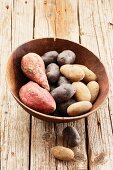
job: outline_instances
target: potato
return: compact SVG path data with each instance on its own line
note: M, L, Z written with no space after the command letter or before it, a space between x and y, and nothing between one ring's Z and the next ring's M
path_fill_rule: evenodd
M88 101L79 101L81 102L77 102L71 105L67 108L67 112L69 116L77 116L87 112L92 108L92 104Z
M67 116L67 108L72 104L76 102L74 99L71 99L66 102L60 103L57 105L57 107L59 111L63 116Z
M92 81L88 83L87 86L91 94L91 100L90 100L92 104L94 101L95 101L99 93L99 85L96 81Z
M63 84L70 84L69 80L64 77L65 76L60 76L57 84L58 84L58 86L62 85Z
M47 65L51 63L56 63L58 55L59 54L55 51L50 51L46 53L42 56L43 62L44 60L45 65Z
M26 55L22 57L21 64L21 68L25 75L30 79L38 83L39 85L48 90L50 90L46 74L45 73L45 68L44 63L42 59L38 54L34 53L30 53L26 54Z
M59 66L57 64L53 63L52 63L48 65L46 70L46 74L49 82L52 83L54 83L58 81L60 74Z
M56 108L56 104L52 96L51 95L46 89L42 88L36 83L32 81L29 82L23 86L21 88L19 91L19 96L21 101L27 106L37 111L43 112L43 113L47 114L53 112Z
M76 64L74 65L78 66L83 69L83 70L85 74L83 81L87 82L88 84L88 82L97 80L97 78L96 74L85 66L83 65Z
M67 78L72 82L74 82L79 81L83 79L85 75L84 71L78 66L67 64L60 67L60 72Z
M80 141L80 136L77 130L76 129L76 128L70 126L66 126L68 127L64 128L63 133L63 141L67 141L67 142L70 147L74 147L78 145L79 145Z
M56 146L52 148L51 149L51 154L56 158L60 160L68 161L73 160L74 156L74 152L70 149L62 146Z
M91 100L91 96L90 92L88 88L84 83L80 82L74 82L73 84L72 82L72 86L75 88L76 92L75 95L75 99L78 101L90 101Z
M67 101L74 95L75 91L72 85L70 84L64 84L51 91L51 94L57 103L59 103Z
M75 53L70 50L65 50L59 54L57 58L57 63L61 66L62 65L69 64L73 64L75 61L75 57L76 59Z

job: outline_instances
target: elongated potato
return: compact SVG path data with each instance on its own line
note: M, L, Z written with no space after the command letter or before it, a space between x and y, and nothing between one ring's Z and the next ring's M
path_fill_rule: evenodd
M84 83L80 82L74 82L73 84L72 82L72 86L76 89L75 97L77 101L90 101L91 100L91 96L90 92L88 88Z
M47 65L51 63L56 63L58 55L59 54L55 51L48 51L50 52L46 52L42 57L42 58L44 62L46 66Z
M58 81L60 74L59 66L57 64L53 63L52 63L48 65L46 69L46 73L48 80L50 83L54 83Z
M83 79L85 75L84 71L78 66L67 64L62 66L61 65L60 71L62 74L72 82L79 81Z
M74 153L71 149L61 146L56 146L52 148L51 147L51 152L54 157L60 160L69 161L73 159L74 157Z
M64 84L60 86L51 91L51 94L57 103L61 103L67 101L74 95L75 91L72 85L70 84Z
M44 63L42 59L38 54L34 53L30 53L26 54L26 55L22 57L21 64L21 68L24 73L27 77L33 81L37 82L39 85L48 90L50 90L50 89L47 78L45 71L45 67Z
M20 88L19 92L19 96L22 102L27 106L35 110L42 112L46 114L53 112L56 108L56 104L52 96L51 95L46 89L42 88L36 83L32 81L29 82Z
M69 116L77 116L87 112L92 108L92 104L88 101L79 101L81 102L77 102L71 105L67 108L67 112Z
M77 66L81 68L81 70L82 68L85 74L84 79L83 77L83 81L87 82L88 84L88 82L97 80L97 78L96 74L85 66L84 65L74 64Z
M73 64L75 61L76 56L74 52L70 50L65 50L59 54L57 58L57 63L61 66L62 65L69 64Z
M92 81L88 83L87 86L91 94L91 100L90 100L92 104L94 101L95 101L99 93L99 85L96 81Z

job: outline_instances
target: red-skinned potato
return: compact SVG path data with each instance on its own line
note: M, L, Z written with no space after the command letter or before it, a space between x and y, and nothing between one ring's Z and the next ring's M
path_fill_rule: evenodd
M21 64L21 68L25 75L30 79L38 83L39 85L48 90L50 90L50 89L46 75L45 71L45 67L44 63L42 59L38 54L34 53L30 53L26 54L26 55L22 57Z
M56 108L56 104L52 96L51 95L46 89L42 88L36 83L32 81L29 82L23 86L21 88L19 91L19 96L22 102L27 106L37 111L39 111L46 114L54 112Z

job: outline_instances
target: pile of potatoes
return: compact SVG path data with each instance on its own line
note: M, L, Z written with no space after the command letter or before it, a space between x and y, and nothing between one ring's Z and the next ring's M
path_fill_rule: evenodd
M22 57L21 64L21 68L24 73L30 80L28 83L21 87L19 91L19 95L22 102L29 107L35 110L48 114L59 116L75 116L80 115L87 112L92 108L92 104L96 99L98 95L99 91L99 84L95 81L97 81L97 77L94 72L93 72L85 66L84 65L76 64L76 57L75 53L70 50L65 50L59 54L55 51L50 51L46 53L42 56L40 56L37 54L33 53L29 53Z

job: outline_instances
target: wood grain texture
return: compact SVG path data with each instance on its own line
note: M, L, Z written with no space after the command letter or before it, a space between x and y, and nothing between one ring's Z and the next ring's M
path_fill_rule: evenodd
M54 124L45 122L40 120L33 117L32 117L31 136L31 143L30 168L32 170L52 170L56 169L56 163L50 152L50 148L54 146L56 138L55 136L54 129ZM48 13L49 8L51 8L52 8L51 1L35 1L35 9L34 13L35 17L34 26L34 38L50 37L50 36L54 37L54 30L51 30L49 28ZM55 22L54 20L54 16L52 17L51 15L51 22ZM49 7L48 9L47 7L47 2L49 5ZM50 14L52 15L53 13L53 16L55 12L54 12ZM55 10L54 8L53 10ZM51 12L50 10L49 12ZM50 34L49 32L50 31Z
M64 141L62 139L62 132L63 128L67 126L67 124L52 124L40 121L33 117L32 118L32 123L31 152L31 169L34 170L38 169L40 170L42 169L53 170L57 168L58 170L62 169L63 170L71 169L69 170L82 169L87 169L87 162L86 143L85 124L85 120L83 119L77 122L73 123L69 123L68 125L71 125L77 128L80 134L81 138L81 142L80 146L74 149L75 153L76 153L75 160L76 161L68 163L55 160L50 153L50 149L52 146L59 145L66 145ZM59 1L36 1L35 8L35 30L34 34L35 38L44 37L52 37L50 36L69 39L78 42L79 40L79 30L77 16L77 4L78 3L73 0L65 1L66 0L61 1L57 0ZM44 136L46 137L44 140ZM35 141L37 142L32 142Z
M2 109L1 114L2 112L1 135L1 146L2 150L1 155L1 161L2 159L1 168L3 170L7 170L11 169L16 170L25 169L29 169L29 128L30 122L29 115L21 108L18 105L13 98L9 92L9 90L6 85L5 76L4 71L5 73L5 67L7 59L12 50L20 44L27 40L31 39L33 34L33 1L29 1L28 5L23 1L22 0L14 1L6 0L4 1L0 1L0 14L2 17L1 22L0 20L1 25L0 30L0 41L1 46L0 50L1 62L1 80L2 98L1 107ZM30 15L29 17L27 16Z
M110 84L112 85L113 75L112 72L113 72L111 64L112 64L112 59L109 48L110 44L112 44L112 43L111 39L109 45L108 38L108 30L110 31L111 35L113 35L113 31L108 28L108 22L105 16L110 17L110 16L108 12L109 11L111 15L110 8L110 3L107 1L96 1L83 1L79 0L79 8L81 39L81 43L88 48L98 55L98 56L105 65L108 71L108 72L110 79ZM112 122L110 112L112 108L110 104L111 99L111 95L108 100L101 109L99 109L97 113L89 116L88 121L88 135L89 143L88 148L89 152L88 157L89 155L89 166L91 170L108 170L108 169L112 170L113 164L113 151L112 147L113 145L112 126ZM84 7L88 10L83 14ZM111 85L111 90L112 92L112 87Z

